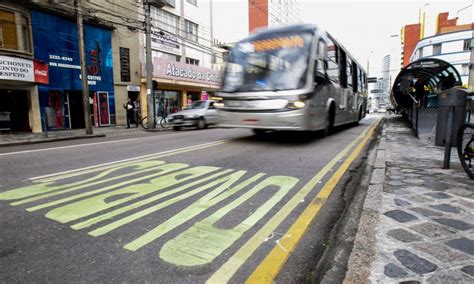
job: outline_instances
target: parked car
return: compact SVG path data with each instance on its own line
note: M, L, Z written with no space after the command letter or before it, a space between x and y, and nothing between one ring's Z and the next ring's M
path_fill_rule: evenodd
M196 127L202 129L206 128L210 125L217 124L217 118L218 120L216 109L214 105L215 102L211 100L205 101L195 101L191 104L186 106L183 110L169 115L168 120L169 125L171 126L173 130L179 130L183 127L189 127L187 126Z

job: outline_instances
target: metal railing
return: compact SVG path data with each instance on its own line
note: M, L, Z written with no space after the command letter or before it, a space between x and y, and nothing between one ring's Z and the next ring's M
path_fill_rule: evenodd
M407 113L407 117L411 124L411 126L414 131L415 137L419 138L419 107L420 105L418 100L409 92L407 92L408 96L411 98L412 102L412 106L409 110L409 113Z

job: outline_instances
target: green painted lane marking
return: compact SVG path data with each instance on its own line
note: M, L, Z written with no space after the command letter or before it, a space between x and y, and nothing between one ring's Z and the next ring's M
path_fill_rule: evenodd
M79 219L107 209L147 195L153 193L158 192L171 186L177 185L206 174L220 169L216 167L193 167L155 178L148 182L144 183L135 184L116 190L99 195L60 207L47 212L46 217L59 222L64 223ZM189 166L185 164L175 164L169 170L175 170L182 169ZM115 197L123 197L107 203L106 200ZM167 196L173 193L172 190L161 195ZM173 164L168 164L169 167Z
M55 184L52 182L37 184L0 193L0 200L13 200L22 199L28 197L34 196L34 199L28 199L12 203L14 206L26 203L32 201L36 200L41 199L40 195L50 192L73 187L81 188L81 187L94 185L110 181L132 175L137 173L132 173L128 174L118 177L110 178L103 181L103 178L112 173L119 170L133 165L127 165L106 170L93 177L68 184L57 186L51 186ZM159 165L165 163L162 161L152 161L148 165L144 163L136 165L138 170L143 169L150 167ZM99 182L91 183L97 180Z
M215 205L221 201L236 193L266 174L257 174L243 182L233 188L229 188L245 175L246 171L239 171L214 182L214 183L204 187L207 188L220 184L220 186L198 200L182 211L134 241L126 245L125 248L130 250L135 251L165 234L166 233L183 224L194 217Z
M151 197L146 199L101 215L76 224L70 227L74 229L81 229L89 227L94 224L110 219L116 216L164 198L168 196L182 191L197 185L208 181L233 171L234 170L224 170L202 179L192 182L180 187L162 194ZM143 210L118 220L89 232L90 235L95 236L100 236L129 223L177 202L181 201L213 186L221 182L223 179L212 182L201 187L193 190L187 193L183 194L154 206Z
M222 140L190 146L147 155L126 159L83 168L71 170L67 171L38 177L30 178L30 180L42 182L50 182L73 177L104 170L115 167L120 166L125 166L132 165L136 163L140 163L146 161L170 156L184 153L202 149L227 143L231 141L231 138L226 140Z
M191 266L202 265L211 262L225 250L229 247L269 212L297 183L299 179L283 176L271 176L262 181L250 190L229 204L223 207L210 216L194 225L189 229L179 235L175 238L167 241L160 251L160 257L167 262L178 265ZM269 186L278 186L272 197L265 201L257 210L235 227L230 229L224 229L216 228L215 224L232 210L240 206L260 191ZM131 248L129 243L125 248ZM148 235L153 232L148 232L144 237Z
M211 188L223 182L225 182L234 176L234 174L229 177L225 177L215 181L206 184L198 188L191 190L191 191L161 203L152 207L148 208L119 220L102 227L96 229L88 233L93 236L97 236L105 234L122 226L169 206L175 203L183 200L194 195ZM204 182L205 180L197 181L191 185L187 185L177 189L173 193L181 191L197 184ZM210 180L233 171L231 170L226 170L209 177L206 181ZM180 225L181 220L176 220L176 217L170 218L177 221L171 225L173 226L170 230ZM168 228L162 228L160 236L165 233L169 231ZM152 201L154 201L159 198L159 196L155 196ZM164 224L170 224L169 219ZM182 215L181 213L186 210L186 209L177 215ZM183 221L187 221L187 219Z
M33 189L36 187L42 188L42 184L38 185L34 185L26 188L26 190L23 188L12 190L12 195L22 196L23 199L31 191L35 190L32 197L20 200L21 201L12 202L11 205L15 206L28 203L42 199L59 195L69 192L100 184L122 179L128 177L138 174L134 172L106 179L102 178L117 171L129 167L133 167L137 170L155 171L155 170L160 169L160 165L164 165L164 161L147 161L149 162L138 163L131 165L123 166L107 170L101 173L96 176L86 180L72 183L73 184L59 186L48 188L40 193L38 189ZM99 180L95 182L90 181Z
M160 170L160 172L153 174L134 179L129 180L105 187L94 190L89 191L69 197L49 202L32 207L25 209L28 211L34 211L57 205L74 200L84 197L90 196L99 193L113 189L121 187L126 185L149 180L149 179L164 175L170 172L177 170L182 169L189 166L185 164L172 163L168 164L165 164L156 168L156 170ZM47 195L48 197L76 190L77 189L71 189L69 190L65 190L60 193Z

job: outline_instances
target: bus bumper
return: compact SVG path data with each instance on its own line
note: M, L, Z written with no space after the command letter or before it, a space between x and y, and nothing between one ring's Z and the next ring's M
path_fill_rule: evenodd
M300 110L296 110L281 112L273 112L265 113L257 112L238 112L219 110L218 113L219 120L217 125L221 127L234 128L267 129L272 130L308 130L305 119L305 109Z

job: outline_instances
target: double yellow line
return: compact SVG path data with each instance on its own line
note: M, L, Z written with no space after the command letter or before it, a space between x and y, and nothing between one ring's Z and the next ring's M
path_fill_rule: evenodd
M351 153L342 163L337 170L330 178L312 201L284 235L278 242L279 245L274 247L271 251L248 278L246 283L271 283L277 275L297 245L340 180L351 164L358 156L371 137L376 127L380 120L376 121L356 139L348 145L332 160L319 172L278 212L218 270L208 279L207 283L223 283L228 282L233 275L274 231L298 205L315 187L322 178L347 155L354 146L357 145Z

